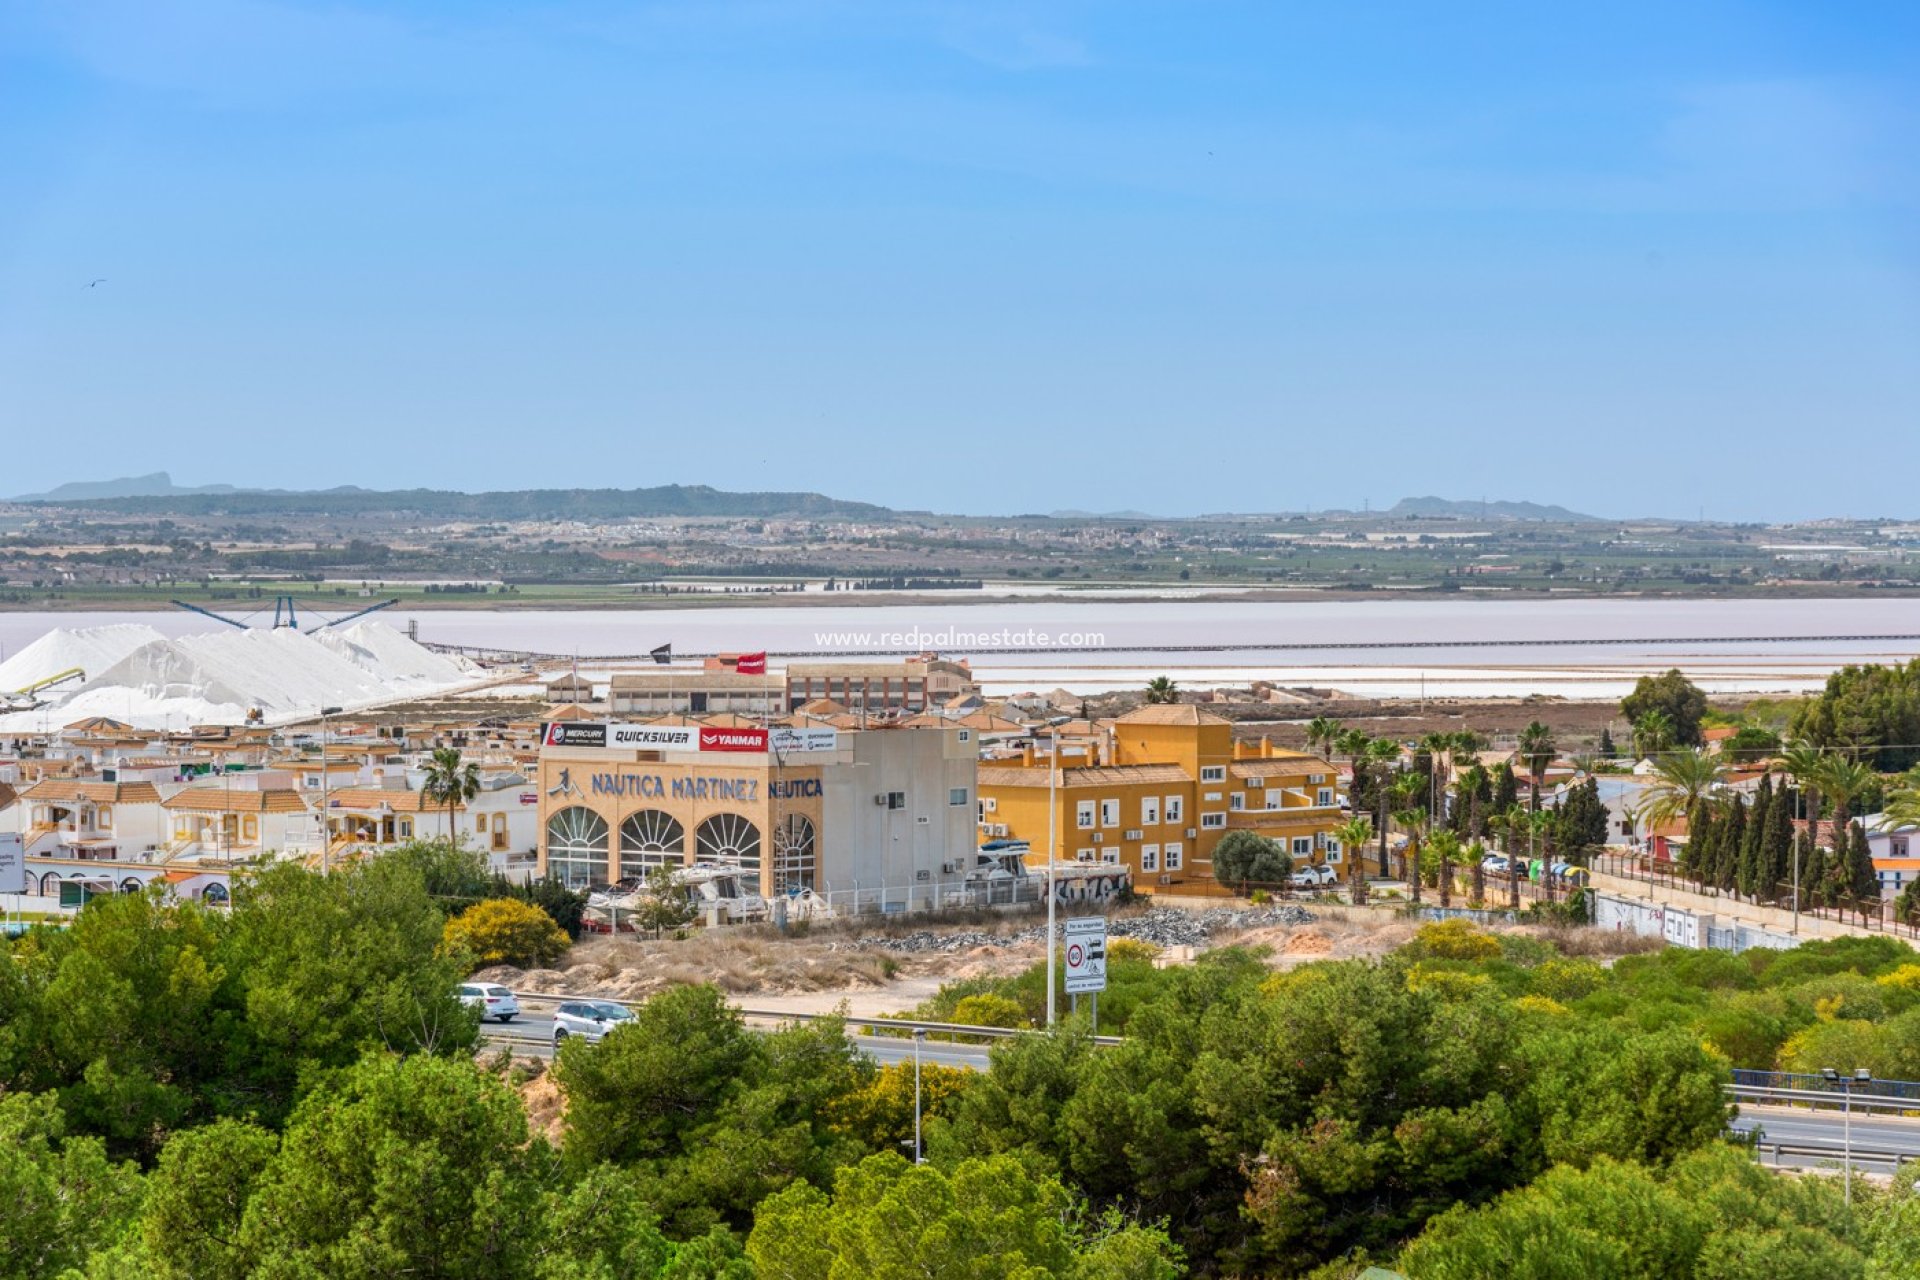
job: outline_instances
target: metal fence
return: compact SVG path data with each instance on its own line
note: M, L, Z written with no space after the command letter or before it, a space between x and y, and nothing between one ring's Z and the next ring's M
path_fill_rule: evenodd
M1866 1099L1912 1101L1916 1109L1920 1109L1920 1082L1895 1080L1854 1081L1851 1086L1830 1080L1820 1074L1741 1069L1733 1069L1732 1074L1734 1090L1785 1090L1800 1094L1815 1094L1821 1097L1802 1101L1819 1101L1830 1098L1835 1106L1843 1103L1849 1088L1856 1105Z
M1595 856L1591 864L1594 870L1620 878L1749 906L1765 906L1791 911L1794 891L1790 882L1776 886L1774 891L1752 896L1702 883L1686 875L1671 861L1656 859L1649 853L1609 851ZM1920 921L1902 922L1897 916L1895 902L1878 896L1848 901L1841 905L1814 905L1806 885L1801 886L1800 915L1889 936L1920 939Z

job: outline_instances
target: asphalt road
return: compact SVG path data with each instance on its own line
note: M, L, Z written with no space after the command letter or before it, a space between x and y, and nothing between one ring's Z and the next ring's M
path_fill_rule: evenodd
M1841 1110L1820 1110L1742 1104L1739 1115L1731 1127L1742 1134L1759 1128L1764 1140L1784 1143L1828 1146L1834 1148L1836 1163L1848 1126ZM1920 1120L1855 1112L1851 1120L1851 1143L1856 1150L1903 1153L1920 1160ZM1827 1162L1803 1157L1780 1160L1784 1164L1823 1164ZM1884 1173L1887 1164L1883 1160L1876 1167Z
M553 1017L545 1013L523 1013L508 1024L488 1022L482 1024L481 1034L493 1044L510 1044L517 1053L543 1058L552 1056ZM990 1046L952 1043L930 1039L921 1044L921 1062L983 1071L987 1068ZM912 1061L915 1047L910 1039L856 1034L848 1038L858 1047L879 1062L885 1064L901 1061Z

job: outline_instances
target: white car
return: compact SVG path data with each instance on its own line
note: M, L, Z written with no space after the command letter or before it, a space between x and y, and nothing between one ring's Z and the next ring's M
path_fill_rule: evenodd
M1334 868L1325 864L1314 864L1297 869L1289 877L1288 883L1294 887L1316 887L1336 883L1338 876Z
M554 1013L553 1043L557 1047L570 1036L579 1036L590 1043L597 1042L614 1029L634 1016L631 1010L621 1004L604 1000L576 999L562 1002Z
M1510 875L1510 860L1506 856L1498 854L1489 854L1483 857L1480 865L1484 874L1497 877L1504 877Z
M498 984L476 984L462 984L459 988L459 996L462 1002L479 1010L483 1020L494 1019L504 1024L512 1021L521 1011L514 993L507 988Z

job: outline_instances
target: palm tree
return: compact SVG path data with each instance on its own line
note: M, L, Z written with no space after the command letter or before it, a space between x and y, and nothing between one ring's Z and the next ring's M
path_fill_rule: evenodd
M1796 740L1788 745L1780 755L1781 766L1794 780L1801 797L1802 813L1808 824L1809 847L1817 847L1820 803L1820 777L1825 756L1820 749L1803 740Z
M1915 765L1895 783L1885 808L1888 829L1920 825L1920 765Z
M1430 831L1433 820L1439 816L1443 807L1441 801L1444 794L1444 784L1439 780L1440 768L1443 759L1447 764L1449 777L1454 737L1452 733L1434 732L1424 735L1419 742L1419 749L1427 754L1429 761L1429 772L1426 801L1428 814L1427 826Z
M1654 779L1636 813L1650 828L1664 825L1692 811L1696 802L1714 803L1713 793L1724 778L1724 767L1718 760L1695 748L1681 748L1661 754L1656 765Z
M1387 822L1385 817L1388 797L1385 767L1400 756L1400 745L1387 737L1369 740L1365 753L1369 769L1375 770L1375 807L1380 816L1378 824L1379 850L1378 855L1381 874L1387 876Z
M1151 704L1172 704L1178 702L1178 692L1176 682L1164 675L1151 678L1146 688L1146 703Z
M1309 747L1314 749L1317 754L1330 755L1344 728L1342 722L1332 717L1322 715L1310 720L1305 727L1305 731Z
M1356 815L1336 827L1333 834L1348 858L1348 874L1352 901L1357 904L1364 900L1364 848L1372 833L1372 824L1366 817Z
M1542 722L1536 720L1529 723L1521 732L1518 739L1518 754L1526 767L1531 786L1530 808L1537 812L1540 807L1540 791L1545 773L1557 753L1557 745L1552 730Z
M1508 859L1508 870L1510 889L1510 907L1518 911L1520 904L1520 868L1523 864L1526 834L1531 828L1529 810L1516 804L1495 819L1502 834L1503 847Z
M1873 783L1876 774L1866 765L1838 754L1828 754L1817 769L1818 789L1833 805L1830 842L1836 853L1844 854L1849 828L1851 803Z
M1438 884L1442 908L1450 906L1452 887L1453 865L1461 853L1461 844L1457 835L1451 831L1442 829L1430 837L1429 844L1438 856Z
M1642 757L1651 758L1664 751L1673 740L1674 726L1670 717L1663 711L1651 710L1644 713L1632 723L1635 753Z
M423 796L446 808L449 843L455 842L454 812L459 805L476 797L480 790L480 774L477 764L463 762L461 752L453 747L440 747L433 751L422 787Z
M1421 854L1420 825L1425 812L1417 808L1405 808L1393 811L1391 815L1393 821L1398 824L1407 837L1406 849L1403 855L1403 869L1410 888L1411 900L1416 906L1420 901L1421 879L1420 864Z

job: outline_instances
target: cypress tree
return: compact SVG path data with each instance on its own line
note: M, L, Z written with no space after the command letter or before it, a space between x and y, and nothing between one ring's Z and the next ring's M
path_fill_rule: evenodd
M1752 810L1748 817L1740 845L1738 876L1741 894L1757 902L1766 888L1766 868L1763 861L1762 840L1767 810L1772 801L1772 790L1768 779L1765 775L1756 794Z
M1824 868L1823 852L1813 844L1807 832L1803 831L1794 836L1795 856L1799 869L1800 902L1803 907L1819 905L1821 900L1820 883Z
M1861 823L1855 821L1851 825L1848 846L1847 871L1850 894L1862 916L1876 909L1881 895L1877 872L1873 864L1870 847Z
M1617 749L1611 735L1609 726L1603 726L1598 742L1596 754L1603 758L1612 759L1617 756Z
M1793 835L1792 824L1793 796L1783 787L1774 791L1762 835L1763 862L1766 868L1767 883L1771 887L1770 896L1775 900L1790 900L1793 870L1792 859Z
M1493 783L1491 812L1505 814L1517 803L1518 793L1517 780L1510 762L1502 761L1496 770Z
M1743 844L1746 824L1746 809L1744 797L1736 795L1716 841L1715 886L1723 891L1737 891L1741 849Z
M1683 875L1697 882L1705 883L1711 872L1714 825L1711 810L1701 801L1696 801L1688 815L1688 838L1676 862L1677 870Z

